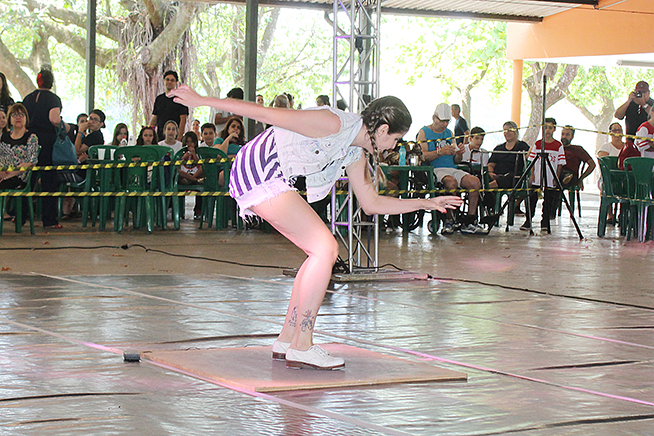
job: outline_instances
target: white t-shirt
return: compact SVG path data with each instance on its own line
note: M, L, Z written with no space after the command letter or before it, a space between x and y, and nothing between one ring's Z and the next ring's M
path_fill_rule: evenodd
M597 151L598 151L598 155L600 151L607 152L609 156L613 156L618 157L621 149L617 149L609 142L605 142L607 143L602 144Z
M179 141L175 141L177 142L173 145L168 144L164 141L166 140L163 140L159 142L158 145L167 146L171 147L173 150L173 154L174 154L180 151L183 147L182 148L182 143Z
M488 152L482 148L478 151L473 152L470 148L469 144L464 144L464 152L462 156L462 162L469 162L473 164L483 164L484 167L488 164L489 156Z

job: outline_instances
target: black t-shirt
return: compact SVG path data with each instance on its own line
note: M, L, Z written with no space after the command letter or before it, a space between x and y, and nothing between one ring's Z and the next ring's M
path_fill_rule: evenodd
M454 133L457 138L456 137L456 142L457 144L461 144L465 141L463 136L467 130L469 130L467 123L467 122L463 117L459 117L456 121L455 124Z
M187 106L173 102L173 98L168 98L164 92L163 94L158 95L155 101L152 114L157 116L157 132L160 141L165 139L164 125L165 125L167 121L175 121L181 130L184 126L179 126L181 116L190 114Z
M23 103L28 112L29 118L29 124L28 129L33 133L37 135L41 150L39 154L38 165L52 165L52 157L53 145L56 139L56 130L54 125L50 122L49 115L51 109L56 108L62 108L61 100L58 96L50 91L37 89L25 97Z
M33 134L28 130L26 130L23 136L17 139L11 138L11 132L8 131L3 133L2 134L0 141L13 147L19 145L27 145L29 137Z
M82 144L91 147L89 146L98 145L104 145L104 138L102 133L98 130L90 133L83 138L82 139Z
M14 104L15 103L13 99L11 97L7 97L7 99L1 100L0 101L0 108L5 112L7 112L10 106Z
M523 170L524 160L523 156L518 154L500 153L492 153L489 159L489 163L495 163L494 173L499 175L510 174L521 174ZM506 143L500 144L493 151L529 151L530 148L528 144L523 141L518 141L514 147L510 150L507 150ZM517 166L516 165L516 159L518 159Z
M626 122L626 135L635 135L637 131L641 124L648 120L649 116L646 107L642 107L636 103L632 101L628 107L625 114ZM650 98L647 103L647 106L651 107L654 106L654 99Z

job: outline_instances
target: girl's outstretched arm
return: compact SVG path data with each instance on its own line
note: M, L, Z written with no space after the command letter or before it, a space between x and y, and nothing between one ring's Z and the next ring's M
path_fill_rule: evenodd
M234 99L223 99L202 96L187 85L181 85L180 87L169 92L168 97L173 96L175 102L191 107L208 106L257 120L264 123L280 127L312 138L324 137L338 132L341 126L339 117L328 110L312 110L308 111L266 107L250 102Z
M362 158L347 167L348 181L351 185L358 200L363 209L366 214L381 214L396 215L421 210L437 210L444 213L448 209L455 209L463 204L463 200L457 196L442 196L426 199L400 199L392 197L379 195L369 177L365 177L369 167L364 156Z

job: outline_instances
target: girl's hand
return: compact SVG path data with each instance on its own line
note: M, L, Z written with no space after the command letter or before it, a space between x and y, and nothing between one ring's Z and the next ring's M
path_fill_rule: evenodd
M427 210L437 210L443 213L447 212L447 209L455 209L459 207L463 204L463 200L457 196L439 196L431 199L427 199L427 207L424 208Z
M167 95L167 97L174 97L174 102L179 103L188 107L194 107L203 106L205 97L201 96L194 90L187 85L180 85L177 89L171 90Z
M238 138L238 134L234 133L233 133L229 135L225 141L225 142L230 143L234 143Z

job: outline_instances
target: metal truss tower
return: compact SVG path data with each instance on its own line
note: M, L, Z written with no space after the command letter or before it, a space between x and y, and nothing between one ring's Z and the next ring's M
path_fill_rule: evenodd
M341 99L347 103L350 111L360 113L372 99L379 98L381 0L334 0L333 19L334 26L333 59L333 81L332 104L335 105ZM338 186L345 186L347 179L343 179L332 192L331 219L332 231L344 244L348 251L348 263L349 273L353 273L356 268L378 269L378 249L379 221L378 216L366 218L356 203L352 190L348 188L347 194L336 194Z

